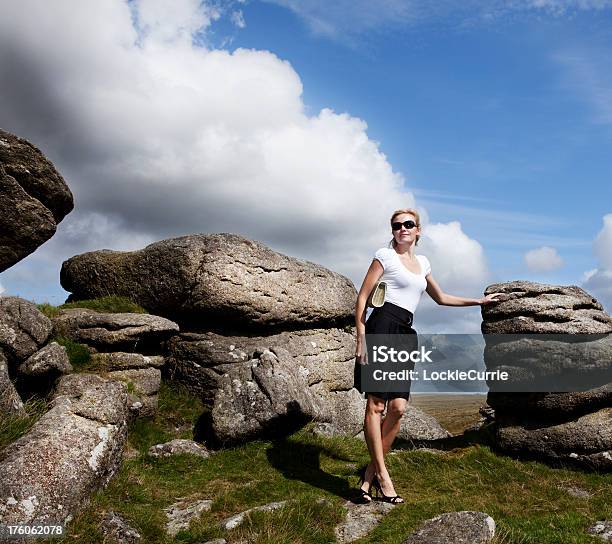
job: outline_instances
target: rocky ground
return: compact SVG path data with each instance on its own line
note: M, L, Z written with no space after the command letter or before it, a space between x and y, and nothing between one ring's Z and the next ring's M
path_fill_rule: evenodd
M588 529L611 516L612 482L610 475L589 474L498 456L485 446L469 446L445 452L440 450L397 450L389 456L389 467L407 504L395 507L378 501L371 506L354 505L350 500L358 481L357 470L368 458L364 443L357 438L317 436L312 424L282 440L258 440L233 448L207 453L188 441L203 405L186 391L162 385L159 394L159 406L156 418L136 419L130 423L122 467L104 490L94 495L89 506L77 514L68 527L71 536L64 542L91 543L106 542L201 543L223 539L227 542L353 542L471 542L516 543L523 542L556 543L594 543ZM150 447L179 438L185 440L170 447Z

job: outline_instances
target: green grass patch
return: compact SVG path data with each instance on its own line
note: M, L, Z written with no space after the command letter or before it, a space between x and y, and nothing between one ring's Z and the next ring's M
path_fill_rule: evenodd
M154 418L146 419L136 419L130 427L129 444L144 455L152 445L178 438L193 439L193 427L204 409L202 402L196 397L192 395L184 388L175 384L170 385L163 380L158 395L158 409Z
M128 298L119 296L107 296L99 298L72 302L61 305L58 309L85 308L106 313L148 313L145 309Z
M38 309L45 315L50 318L55 317L59 314L60 310L75 308L85 308L104 313L148 313L145 309L127 297L115 296L105 296L100 298L77 301L63 304L59 306L54 306L49 303L45 303L37 304Z
M88 364L91 360L91 354L87 346L63 336L52 337L52 340L65 347L71 364L77 372L88 369Z
M4 416L0 415L0 451L8 445L27 433L38 419L48 410L48 404L44 399L34 398L28 400L24 403L25 415L21 416L16 415L8 416Z
M309 432L309 426L285 439L253 441L237 447L216 452L208 460L186 455L165 459L150 459L145 453L151 445L175 438L191 438L192 427L202 410L201 402L182 389L163 384L160 393L158 415L151 420L138 420L131 425L129 439L131 453L107 488L94 496L90 505L72 521L66 542L91 543L103 541L97 526L105 511L115 510L142 533L143 541L151 544L176 542L195 543L221 537L230 542L281 543L321 543L334 541L334 528L343 518L345 500L353 494L358 484L357 469L369 460L366 445L358 439L316 437ZM442 454L436 454L415 450L396 450L387 457L389 470L406 504L396 507L361 543L398 543L427 520L444 512L474 510L486 512L496 521L497 529L496 544L592 544L594 540L585 531L595 520L612 518L612 475L553 468L537 462L523 462L496 455L487 447L473 446ZM164 534L165 515L163 509L183 497L208 498L213 500L212 508L173 539ZM281 500L290 500L284 508L271 512L254 512L236 529L225 533L218 525L221 520L252 507ZM577 498L558 488L576 486L592 493L591 498Z
M57 307L47 302L43 303L36 304L37 308L48 318L56 317L60 311L59 307Z

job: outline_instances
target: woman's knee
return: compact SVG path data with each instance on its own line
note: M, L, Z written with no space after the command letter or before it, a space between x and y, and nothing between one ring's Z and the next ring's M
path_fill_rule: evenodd
M369 417L375 416L380 417L384 411L385 405L385 401L383 400L378 401L373 399L372 397L368 397L368 401L367 401L365 414L367 419L368 415Z
M387 408L387 417L395 419L400 419L404 415L406 408L406 401L403 399L397 399L391 402L390 402Z

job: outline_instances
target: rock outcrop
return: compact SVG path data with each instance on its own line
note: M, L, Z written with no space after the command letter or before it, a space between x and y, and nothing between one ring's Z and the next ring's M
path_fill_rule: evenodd
M0 297L0 351L3 351L6 358L8 374L14 379L15 388L21 397L25 400L33 395L46 395L54 385L58 377L72 371L65 349L56 343L47 344L53 328L50 320L40 312L34 303L14 296Z
M127 435L127 393L124 385L89 374L72 374L61 378L51 408L33 427L29 433L8 446L0 454L0 523L64 522L87 503L91 494L106 484L119 467Z
M503 292L508 296L501 302L483 307L482 331L486 334L485 364L488 370L507 369L515 379L509 391L489 391L487 402L495 411L495 445L498 450L517 456L604 470L612 470L612 383L609 376L612 369L612 319L595 299L579 287L546 285L522 281L490 285L485 292ZM533 391L533 383L552 385L566 382L574 385L577 390ZM580 387L587 382L589 387Z
M213 501L210 499L196 499L189 497L185 497L165 509L167 521L165 526L167 534L171 536L176 536L180 531L189 529L190 522L200 517L203 512L210 511Z
M241 525L247 517L250 514L254 512L268 512L284 508L289 501L286 500L268 503L260 506L254 507L225 519L220 522L220 527L225 530L232 530Z
M598 538L604 542L612 542L612 521L606 520L600 520L592 525L587 529L587 533L594 536Z
M112 511L107 512L100 524L100 528L105 537L105 541L117 544L138 544L142 538L139 532L128 524L120 515Z
M137 313L107 313L81 308L60 310L60 314L52 319L55 334L65 337L87 346L92 355L92 359L88 368L106 377L127 383L131 417L150 417L156 414L158 402L158 394L161 384L161 369L165 363L164 355L167 340L180 331L178 325L170 320L154 315Z
M18 366L18 370L20 374L36 377L46 376L54 377L71 373L73 369L66 351L65 347L60 345L56 342L51 342L32 355Z
M266 350L241 365L235 365L222 376L215 394L211 415L212 424L209 439L212 444L229 445L271 434L278 435L295 431L305 423L322 417L324 408L321 399L308 388L307 382L295 362L287 352L279 348L276 353Z
M149 417L154 416L157 411L158 403L158 394L161 384L161 372L158 368L151 368L121 370L108 373L109 378L126 383L128 392L129 406L132 415L142 417Z
M483 512L465 511L445 513L426 521L421 528L404 540L401 544L486 544L493 540L495 533L495 522L490 516Z
M159 353L163 342L179 332L179 328L177 324L167 319L155 315L135 313L106 313L80 308L60 310L59 315L52 318L55 333L87 345L94 351L107 352L123 351L145 353Z
M198 424L196 436L217 446L233 444L271 434L285 434L313 419L316 423L315 431L325 435L346 434L356 437L362 430L366 399L353 388L354 350L354 331L349 325L353 320L356 290L348 279L321 266L277 253L257 242L232 234L187 236L155 243L135 252L98 251L73 257L63 264L61 276L63 286L73 293L73 298L89 298L111 294L127 296L148 310L176 321L182 330L168 341L163 373L166 378L184 384L204 401L206 409ZM114 315L102 329L86 321L107 319L90 312L69 310L54 320L56 330L99 351L119 351L117 345L105 339L122 331ZM407 440L438 438L449 435L437 425L427 424L419 411L419 425L404 425L403 434ZM108 359L105 364L115 367L118 361ZM144 352L142 346L123 350ZM111 374L124 371L114 367Z
M482 307L483 322L481 331L485 334L516 334L525 333L570 334L609 334L612 326L612 318L606 314L598 301L578 286L562 286L542 284L525 281L513 281L513 282L494 284L487 287L485 294L497 292L504 293L504 301Z
M2 351L0 349L0 419L9 416L21 416L25 415L24 405L11 380L8 371L8 366L6 360Z
M164 443L154 445L149 448L148 455L152 457L169 457L183 454L194 455L198 457L207 458L210 456L210 452L200 444L191 440L183 439L174 439L174 440Z
M0 129L0 192L3 196L0 200L0 273L31 253L55 233L57 225L73 208L73 197L66 183L50 161L43 155L41 151L26 140Z
M247 387L240 387L238 394L250 399L247 404L241 404L247 412L244 420L240 419L245 429L260 430L275 428L276 417L282 415L274 410L267 409L259 415L248 409L248 403L253 402L251 396L255 394L260 398L271 397L268 404L280 410L279 399L270 396L270 391L282 393L281 389L262 388L252 375L252 365L260 360L260 355L267 351L276 354L282 359L281 365L293 367L292 371L303 389L301 397L313 395L319 407L317 419L324 425L324 434L359 434L363 425L364 399L353 387L354 336L351 332L335 328L278 332L267 336L226 336L214 333L182 333L170 340L167 367L170 378L181 382L204 401L218 417L211 420L213 436L232 441L228 433L243 436L238 431L238 425L229 421L227 426L222 423L228 418L216 407L229 393L219 394L220 389L228 389L227 378ZM281 432L283 427L276 427Z
M94 298L111 294L129 297L150 312L177 321L183 328L251 330L290 329L330 326L349 323L352 317L356 291L350 280L319 265L280 254L257 242L232 234L199 234L156 242L139 251L125 252L102 250L76 256L63 263L60 277L62 286L76 298Z
M357 504L347 500L344 505L346 512L344 520L334 528L336 540L340 544L347 544L365 537L377 527L381 523L385 516L391 512L396 506L395 504L378 501L372 501L368 504Z
M52 322L40 312L34 303L17 297L3 295L0 299L0 347L4 352L10 364L17 364L24 361L45 345L52 332Z

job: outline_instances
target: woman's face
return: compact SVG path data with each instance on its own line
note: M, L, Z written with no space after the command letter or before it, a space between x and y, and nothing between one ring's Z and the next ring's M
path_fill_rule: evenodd
M409 221L416 223L416 218L411 214L408 213L404 214L400 214L394 218L392 223L402 223L401 229L395 230L392 229L392 233L397 244L410 244L416 242L416 236L420 234L420 229L417 225L409 229L403 225L404 222Z

